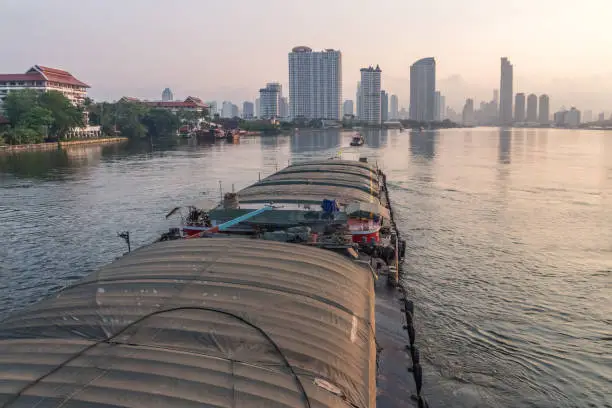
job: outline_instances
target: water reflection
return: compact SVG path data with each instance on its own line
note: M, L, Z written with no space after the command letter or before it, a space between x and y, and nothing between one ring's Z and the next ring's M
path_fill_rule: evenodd
M378 148L385 147L387 144L388 135L387 130L377 129L368 129L360 133L364 136L366 146L374 148Z
M499 163L504 164L511 164L511 147L512 143L511 139L512 137L512 133L511 129L499 128L499 138L498 151L499 149L498 159Z
M435 158L435 152L437 141L439 135L439 131L410 131L410 149L413 156L418 157L423 157L429 159Z
M86 147L71 147L67 149L58 149L47 151L43 151L21 152L13 154L0 155L0 173L4 173L11 174L20 178L30 178L48 180L63 179L72 174L76 173L80 170L86 171L87 167L92 166L100 162L103 152L103 146L88 146Z
M341 140L342 140L340 131L331 129L320 131L305 130L297 132L290 136L290 145L291 153L297 154L307 152L317 152L323 150L335 149L341 146Z

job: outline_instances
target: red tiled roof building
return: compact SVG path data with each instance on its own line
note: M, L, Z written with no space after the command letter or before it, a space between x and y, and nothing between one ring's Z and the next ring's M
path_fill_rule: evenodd
M66 71L61 70L38 65L35 65L24 74L0 74L0 102L3 101L7 94L13 90L30 89L34 89L40 91L47 91L54 90L62 93L76 105L82 104L87 94L87 90L90 86L74 77L73 75Z

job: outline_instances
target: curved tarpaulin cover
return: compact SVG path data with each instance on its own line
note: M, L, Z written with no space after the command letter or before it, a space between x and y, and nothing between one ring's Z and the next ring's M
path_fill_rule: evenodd
M294 164L238 192L239 203L267 203L271 201L278 203L320 203L324 199L336 199L342 206L354 202L377 202L380 189L377 171L366 163L342 160L319 160L317 161L309 161L303 164Z
M6 319L0 325L0 407L316 407L370 407L376 405L373 277L366 269L335 253L304 246L259 240L218 238L161 242L134 251L54 296Z

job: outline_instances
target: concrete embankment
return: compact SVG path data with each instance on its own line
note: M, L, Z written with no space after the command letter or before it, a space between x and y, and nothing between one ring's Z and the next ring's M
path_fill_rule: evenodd
M48 143L14 145L0 146L0 153L9 153L31 151L44 151L55 150L59 148L63 148L72 146L104 144L119 143L127 141L129 139L122 137L114 137L112 138L106 138L88 139L67 141L63 141Z

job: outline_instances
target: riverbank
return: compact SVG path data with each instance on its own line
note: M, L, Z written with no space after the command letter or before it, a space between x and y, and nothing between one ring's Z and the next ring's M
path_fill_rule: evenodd
M44 151L55 150L59 148L64 148L72 146L84 145L103 144L120 143L128 141L128 138L122 137L113 137L111 138L100 138L92 139L74 140L45 143L32 144L10 145L0 146L0 154L5 153L9 153L29 151Z

